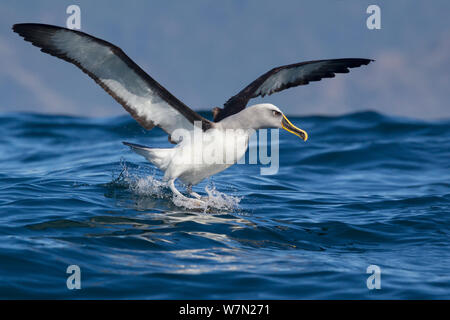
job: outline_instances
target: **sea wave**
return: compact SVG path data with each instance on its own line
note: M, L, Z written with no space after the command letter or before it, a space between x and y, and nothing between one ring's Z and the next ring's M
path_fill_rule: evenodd
M22 113L0 114L0 255L1 269L0 298L153 298L157 299L224 298L310 299L379 298L447 298L450 293L449 279L450 191L450 121L424 121L387 116L373 112L361 112L339 116L290 117L291 121L307 131L310 137L306 144L295 136L280 132L280 170L275 176L261 176L258 165L236 165L199 185L196 189L207 200L205 206L194 206L175 198L162 180L162 174L143 159L130 152L120 141L128 141L158 147L169 147L166 134L158 128L147 132L128 116L94 119L90 118ZM82 289L76 292L66 288L66 267L72 264L78 264L82 271ZM366 285L367 266L377 264L382 270L382 290L369 290Z

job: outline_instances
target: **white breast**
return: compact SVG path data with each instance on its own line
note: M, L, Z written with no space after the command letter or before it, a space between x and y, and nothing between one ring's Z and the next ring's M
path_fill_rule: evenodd
M233 130L211 129L201 135L201 138L192 134L191 139L184 139L176 148L171 161L165 173L165 179L171 179L178 178L184 183L194 185L208 177L224 170L236 163L239 159L243 157L248 147L249 136L248 132L241 130Z

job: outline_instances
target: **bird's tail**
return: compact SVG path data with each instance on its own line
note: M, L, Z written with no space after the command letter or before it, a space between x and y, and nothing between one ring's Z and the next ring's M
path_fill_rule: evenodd
M123 144L129 146L132 150L138 154L143 156L150 162L162 170L165 170L170 162L174 149L172 148L165 149L163 148L150 148L146 146L131 143L127 142L123 142Z

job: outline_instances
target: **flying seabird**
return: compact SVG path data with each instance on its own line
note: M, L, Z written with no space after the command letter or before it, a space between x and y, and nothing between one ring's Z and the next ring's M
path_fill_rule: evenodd
M275 68L262 75L225 103L223 108L213 108L213 121L208 120L191 109L173 95L144 71L118 47L106 41L80 31L44 24L25 23L13 25L13 30L42 51L74 64L89 76L129 112L134 119L148 131L156 125L167 133L170 142L177 144L175 148L151 148L136 144L123 142L135 152L143 156L165 173L164 177L173 193L183 199L189 199L202 202L201 196L192 190L192 186L206 178L224 170L239 160L246 152L250 136L257 130L263 128L282 128L306 141L308 137L307 133L293 125L279 108L271 104L258 104L245 108L250 99L275 93L294 86L305 85L313 81L334 77L336 73L348 73L349 69L369 64L373 60L357 58L319 60L296 63ZM226 161L209 163L203 160L191 161L193 154L197 155L209 147L221 145L225 153L230 152L232 157ZM197 128L203 135L204 144L196 144L195 139L187 139L176 132L182 128L194 137ZM187 186L187 192L194 198L187 198L175 188L174 182L178 178Z

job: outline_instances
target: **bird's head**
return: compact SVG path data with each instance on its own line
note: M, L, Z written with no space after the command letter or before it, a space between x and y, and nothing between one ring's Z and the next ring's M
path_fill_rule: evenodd
M274 105L270 104L258 104L260 105L255 105L247 109L248 110L252 109L251 113L255 116L252 120L255 124L254 128L278 128L283 129L291 133L296 135L305 141L309 138L307 132L295 126L291 123L280 109Z

